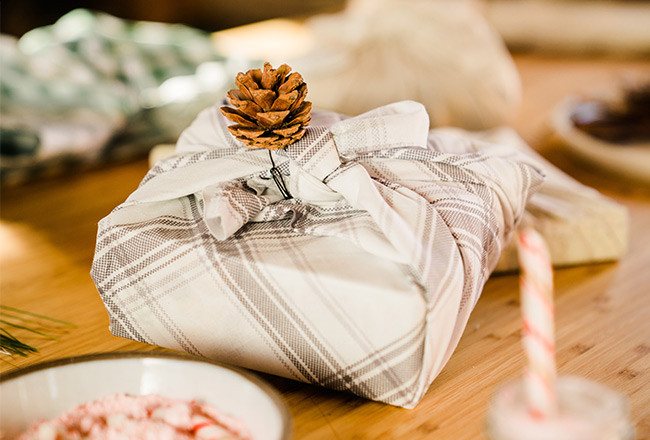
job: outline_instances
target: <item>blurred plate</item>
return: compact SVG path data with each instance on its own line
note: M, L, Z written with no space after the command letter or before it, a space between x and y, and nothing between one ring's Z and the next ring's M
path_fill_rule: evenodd
M553 129L565 148L578 157L602 169L627 177L650 184L650 142L622 145L610 143L595 137L575 127L571 118L574 113L579 102L577 98L571 97L566 99L556 106L551 116L551 122Z
M212 362L172 354L150 353L108 353L70 358L41 363L0 375L0 425L2 432L0 438L11 438L35 421L52 418L79 404L112 394L125 393L134 395L159 394L167 397L201 401L209 404L230 415L242 419L256 440L285 440L291 438L292 424L288 409L279 395L273 388L251 373Z

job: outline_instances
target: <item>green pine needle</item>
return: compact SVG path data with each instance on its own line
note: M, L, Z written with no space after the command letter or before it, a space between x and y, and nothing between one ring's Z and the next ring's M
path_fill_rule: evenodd
M61 324L65 326L72 327L76 327L76 325L65 321L38 314L31 312L22 310L7 306L0 305L0 309L8 310L17 313L49 321ZM23 319L25 318L20 318Z
M29 352L37 352L37 349L21 342L16 338L4 329L0 328L1 333L0 336L0 352L4 354L11 355L15 354L26 357Z
M51 335L49 332L54 331L62 331L61 326L68 328L77 327L74 324L53 318L7 306L0 305L0 315L6 319L0 319L0 353L11 356L16 355L25 357L30 353L39 352L36 348L29 345L21 341L7 330L4 326L12 327L19 330L26 331L47 339L54 340L59 340L56 336Z

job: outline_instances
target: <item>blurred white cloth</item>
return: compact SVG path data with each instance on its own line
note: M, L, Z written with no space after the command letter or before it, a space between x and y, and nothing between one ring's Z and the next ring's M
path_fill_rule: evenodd
M205 110L179 139L175 155L158 163L128 200L100 222L92 276L108 311L113 334L352 393L363 397L413 409L452 354L483 287L513 229L522 216L528 197L540 187L544 177L533 162L513 149L455 136L430 134L426 110L420 103L405 101L385 106L354 118L344 119L339 114L315 111L305 137L272 155L293 198L283 199L271 178L269 150L248 150L231 136L217 106ZM469 154L454 154L454 145L463 152L468 141L480 150Z
M461 0L351 0L347 8L340 13L316 16L306 22L315 44L309 55L290 61L293 68L303 74L310 90L310 99L316 106L351 115L355 115L392 102L408 99L423 103L429 114L432 127L453 126L471 130L485 129L508 123L519 109L521 97L521 85L518 71L499 34L491 28L474 1Z

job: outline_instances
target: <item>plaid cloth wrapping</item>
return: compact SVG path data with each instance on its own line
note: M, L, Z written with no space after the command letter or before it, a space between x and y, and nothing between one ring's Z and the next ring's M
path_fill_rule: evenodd
M352 393L371 399L411 409L418 403L453 352L485 282L525 208L526 200L544 181L541 172L515 149L481 143L480 152L461 154L449 152L479 141L429 134L428 116L422 104L405 100L347 120L334 113L316 112L304 138L272 155L293 198L284 200L271 177L269 151L246 149L226 131L227 122L215 107L207 108L180 137L175 155L156 164L135 192L100 223L92 275L109 314L111 331L116 335Z

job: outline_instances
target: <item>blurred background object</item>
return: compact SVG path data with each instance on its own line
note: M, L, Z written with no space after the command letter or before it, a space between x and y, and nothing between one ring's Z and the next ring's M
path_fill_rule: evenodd
M0 40L1 66L0 138L2 146L0 168L3 184L19 183L42 174L57 174L76 166L89 166L142 155L157 143L173 141L202 108L212 103L221 96L230 76L226 74L227 62L214 51L207 32L183 25L124 20L105 13L79 9L66 14L52 25L33 29L17 39L4 34Z
M3 33L19 36L34 28L51 24L73 9L82 8L104 12L124 19L184 24L211 32L273 18L307 16L326 11L334 11L343 7L346 0L248 0L244 1L230 0L188 0L184 1L172 0L135 0L125 1L103 0L61 0L55 1L33 0L21 0L0 2L0 28Z
M504 39L512 51L537 51L549 54L578 55L583 56L603 55L619 57L650 57L650 2L642 0L565 0L488 0L485 4L486 17Z
M508 123L519 108L521 96L521 87L517 70L506 47L481 14L476 2L468 0L350 0L346 9L340 13L315 16L306 23L313 33L316 44L314 50L304 58L294 61L295 68L303 73L310 88L310 98L314 105L351 115L355 115L392 102L403 100L414 100L424 104L429 114L431 127L456 126L468 129L485 129Z
M605 171L614 176L633 180L638 184L650 187L650 71L640 84L629 83L626 87L603 87L603 92L608 91L610 96L594 96L588 97L568 96L555 107L550 118L553 134L549 141L556 143L579 159L595 169Z

